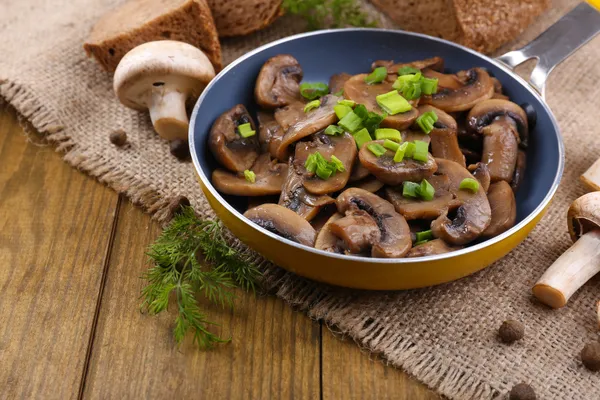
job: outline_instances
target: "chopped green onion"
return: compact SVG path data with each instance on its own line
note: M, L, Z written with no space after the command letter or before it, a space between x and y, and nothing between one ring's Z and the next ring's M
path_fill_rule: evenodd
M331 156L330 164L334 166L339 172L344 172L345 170L345 168L343 162L338 158L334 155Z
M372 143L367 146L367 149L373 153L376 157L380 157L386 153L386 148L381 145L377 143Z
M417 232L416 235L416 243L429 241L433 239L434 239L434 237L431 230L427 230L425 231Z
M422 76L420 72L413 75L412 74L402 75L398 76L392 87L395 89L399 90L403 90L403 88L407 85L417 84L417 82L420 86L420 81Z
M304 112L306 113L310 111L319 107L320 107L321 103L321 101L319 100L313 100L306 104L304 108Z
M413 67L407 66L406 66L398 69L397 74L399 75L416 74L420 72L422 72L418 69Z
M358 150L360 150L365 143L372 141L372 139L367 129L365 128L364 128L352 135L356 143Z
M365 106L361 104L360 104L356 106L353 111L361 120L364 120L368 118L369 117L369 113Z
M256 174L252 171L250 170L245 170L244 173L245 180L251 183L255 183L256 178Z
M401 91L404 98L411 100L419 98L421 95L421 84L419 82L415 83L405 84Z
M323 162L324 161L325 161L323 157L319 152L315 152L315 153L310 154L307 158L304 165L307 170L308 171L312 173L316 171L318 164Z
M408 147L411 143L407 142L405 142L400 145L399 146L394 156L394 162L399 163L397 162L402 162L405 156L406 151Z
M244 138L247 138L255 135L256 133L252 128L250 123L246 123L238 126L238 130L240 135Z
M476 179L470 178L466 178L461 181L461 182L459 186L459 189L470 190L471 192L476 193L479 189L479 183Z
M300 94L305 98L309 100L313 100L324 96L329 93L329 88L327 84L319 82L315 83L302 83L299 88L300 90Z
M385 67L378 67L373 70L372 73L365 77L365 82L370 85L376 83L381 83L387 76L387 68Z
M376 129L375 132L375 138L378 140L388 139L393 140L400 142L402 139L400 131L399 131L395 129L387 128L383 128L381 129Z
M428 160L428 143L423 141L418 140L414 140L415 148L412 158L415 160L423 162L427 162Z
M345 105L350 107L354 107L356 104L356 102L352 100L343 99L336 102L339 104Z
M328 135L333 136L337 135L342 134L344 133L344 129L336 125L329 125L324 131L325 134Z
M342 104L338 104L334 106L334 111L336 115L340 120L349 113L352 112L352 108L350 106Z
M406 99L401 96L396 90L390 92L376 96L376 100L378 104L384 111L390 115L397 115L395 114L406 112L412 109L412 107Z
M331 176L333 172L329 165L325 164L319 164L317 167L316 171L316 175L320 178L324 180L326 180Z
M420 185L416 183L408 181L404 181L406 182L403 182L403 191L402 193L403 197L410 198L417 198L419 197L419 193Z
M438 79L436 78L429 78L423 77L421 81L421 89L424 95L431 95L437 93L438 83Z
M431 184L425 179L423 179L418 190L418 193L421 198L427 201L429 201L433 200L435 192L435 190Z
M404 157L407 158L413 158L416 148L416 146L414 142L407 142L407 146L405 150L405 154Z
M433 130L435 122L439 119L437 115L434 111L428 111L419 116L416 121L417 124L421 129L424 133L429 134Z
M400 144L391 140L387 139L385 139L383 145L385 148L393 151L396 152L400 146Z
M345 115L337 124L346 130L351 133L357 132L359 130L363 127L362 123L362 119L356 115L353 111L351 111Z
M379 126L383 120L387 117L386 113L381 114L381 115L374 112L368 112L368 117L362 121L365 128L372 134L379 128Z

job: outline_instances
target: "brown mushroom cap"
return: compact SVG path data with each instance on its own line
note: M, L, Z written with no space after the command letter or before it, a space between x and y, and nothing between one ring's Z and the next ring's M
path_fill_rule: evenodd
M406 158L401 162L395 162L393 159L395 153L389 149L382 156L378 157L371 152L368 148L368 144L378 144L383 145L384 140L375 140L364 145L359 152L360 163L364 166L383 183L391 185L398 185L405 181L413 181L418 182L433 175L437 168L435 160L429 153L427 163Z
M372 219L373 218L380 230L380 237L379 241L373 244L371 250L372 257L383 258L397 258L402 257L410 250L412 243L409 226L404 218L394 210L394 207L387 201L374 194L358 188L349 188L338 196L336 204L339 212L345 215L359 210L366 211Z
M584 195L575 200L569 208L567 216L567 222L570 236L574 243L577 239L587 232L600 229L600 192L596 191Z
M262 67L256 82L255 91L255 99L260 106L267 109L273 109L287 105L296 100L300 100L299 88L299 84L303 76L303 72L301 67L297 60L291 55L278 55L269 59Z
M414 247L410 250L406 256L407 258L422 257L443 254L451 252L462 249L462 246L451 246L447 244L447 243L440 239L435 239Z
M300 142L296 144L294 165L295 164L297 170L304 172L304 180L303 185L308 191L314 194L329 194L343 189L347 184L357 152L355 141L350 134L346 133L338 136L331 136L323 134L317 134L311 142ZM319 178L316 174L308 172L304 166L308 157L318 151L328 162L332 156L336 156L344 165L345 171L341 172L336 172L326 180Z
M252 167L259 154L259 144L257 135L252 136L244 139L237 131L238 126L246 123L250 123L253 130L256 130L254 122L245 107L240 103L224 113L216 120L211 129L209 137L209 148L219 163L229 170L236 172L241 172Z
M275 159L276 155L276 152L281 142L284 132L282 128L275 119L273 114L262 111L257 111L257 119L259 127L259 135L258 139L261 147L261 152L269 152Z
M453 89L443 88L436 93L430 96L422 96L423 103L432 105L447 112L464 111L470 109L478 103L484 100L491 98L494 93L494 85L488 73L483 68L473 68L466 71L462 71L456 74L459 79L463 82L463 86L458 89Z
M448 218L448 212L445 212L432 222L431 227L434 236L442 239L448 243L454 245L464 245L478 238L481 234L489 225L491 221L491 208L483 187L480 184L477 194L467 190L460 190L459 186L464 178L474 178L465 168L452 161L441 159L436 159L438 166L437 175L445 175L449 177L450 181L450 191L456 194L462 205L457 208L454 217Z
M472 132L483 133L483 129L503 117L510 118L516 125L520 140L523 146L527 147L528 132L529 130L527 116L524 110L517 104L507 100L495 99L490 99L481 102L473 107L468 114L467 119L467 128Z
M434 123L434 127L430 133L431 147L431 152L434 157L448 159L465 166L465 159L460 148L457 136L457 124L453 117L441 110L429 105L423 105L418 107L419 115L432 111L438 116L438 120Z
M365 81L366 74L360 74L354 76L346 81L344 85L344 97L354 101L358 104L363 104L368 111L380 114L384 112L377 103L376 96L396 90L392 88L393 80L386 80L382 83L369 85ZM410 102L413 108L406 112L388 116L381 122L380 126L390 128L401 130L408 128L415 121L418 116L418 111L414 108L419 100Z
M271 157L267 152L258 157L251 170L255 173L255 182L248 182L242 173L235 174L229 171L218 169L214 170L212 176L212 183L218 191L223 193L240 196L258 196L275 195L280 194L284 179L287 175L288 164L282 163L276 163L275 160L271 161Z
M347 212L345 216L332 222L329 226L329 232L342 240L349 253L354 254L361 254L371 249L372 245L379 242L381 238L381 233L378 225L374 219L365 210L354 210L356 211Z
M499 181L491 185L487 194L489 203L491 208L491 221L489 226L482 232L482 237L486 238L490 238L498 235L513 227L515 223L517 214L517 208L516 201L513 190L507 182L503 181Z
M253 208L245 212L244 216L254 223L269 231L292 241L312 247L314 244L316 236L316 232L309 222L294 212L286 208L276 204L263 204L263 205Z

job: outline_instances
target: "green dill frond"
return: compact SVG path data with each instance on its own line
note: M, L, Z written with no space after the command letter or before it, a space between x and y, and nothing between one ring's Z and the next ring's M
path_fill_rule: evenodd
M282 7L288 14L297 15L305 19L309 30L313 30L327 28L338 28L351 26L360 27L372 27L377 26L375 22L370 20L367 14L363 12L356 0L283 0Z

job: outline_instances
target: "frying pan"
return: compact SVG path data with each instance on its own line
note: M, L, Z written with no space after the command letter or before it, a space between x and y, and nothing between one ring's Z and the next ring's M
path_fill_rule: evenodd
M299 275L327 283L354 288L384 290L417 288L448 282L471 274L488 266L504 256L524 240L544 214L559 184L564 166L564 147L556 120L544 100L545 81L552 68L600 31L600 14L597 10L600 0L594 0L596 4L581 3L549 29L525 47L494 59L454 43L425 35L396 30L358 29L324 30L292 36L263 46L241 57L225 68L206 88L195 106L191 120L189 135L191 154L202 190L218 217L240 240L276 264ZM242 215L247 205L247 198L220 194L211 184L210 177L217 164L207 147L207 138L212 125L218 116L238 103L246 104L252 115L257 109L253 95L255 81L261 67L268 59L279 54L292 54L300 63L304 72L304 82L327 82L331 75L342 72L356 74L369 71L372 61L391 58L398 63L440 56L444 58L447 71L456 71L483 66L501 82L506 93L515 103L530 103L537 112L537 124L531 132L527 152L528 162L524 181L516 195L518 213L515 226L501 235L452 253L412 259L375 259L329 253L290 241L255 225ZM531 58L536 58L538 62L528 83L513 72L512 68Z

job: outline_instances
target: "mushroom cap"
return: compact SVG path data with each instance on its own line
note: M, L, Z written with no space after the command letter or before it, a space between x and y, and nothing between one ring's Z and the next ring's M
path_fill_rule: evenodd
M274 163L268 153L264 153L258 157L251 170L255 173L255 182L250 182L240 173L236 174L222 169L217 169L212 172L212 183L218 191L223 193L240 196L258 196L277 195L281 193L281 189L287 174L288 165L284 163Z
M586 233L593 230L600 229L600 192L596 191L584 195L575 200L569 208L567 215L567 222L570 235L573 242Z
M442 88L436 93L430 96L422 96L423 103L432 105L447 112L464 111L470 109L478 103L484 100L491 98L494 93L494 85L487 71L481 68L473 68L466 71L462 71L456 74L459 79L464 82L463 86L457 89Z
M303 72L299 63L292 55L282 54L271 58L262 66L256 82L255 91L255 98L258 104L264 108L269 109L273 109L287 105L296 100L300 100L299 84L303 76Z
M148 108L149 94L158 87L165 89L171 88L190 96L198 96L207 83L215 77L215 69L205 54L199 49L187 43L168 40L143 43L127 53L120 61L114 75L113 87L116 94L122 104L133 109L144 110Z
M316 232L309 222L291 210L276 204L264 204L248 210L243 215L256 224L268 230L292 241L312 247L314 244L316 236Z
M526 147L526 145L529 129L527 115L523 109L517 104L507 100L499 99L488 99L477 104L469 111L467 118L467 126L472 132L483 133L483 129L498 120L499 117L508 117L515 122L521 140Z

